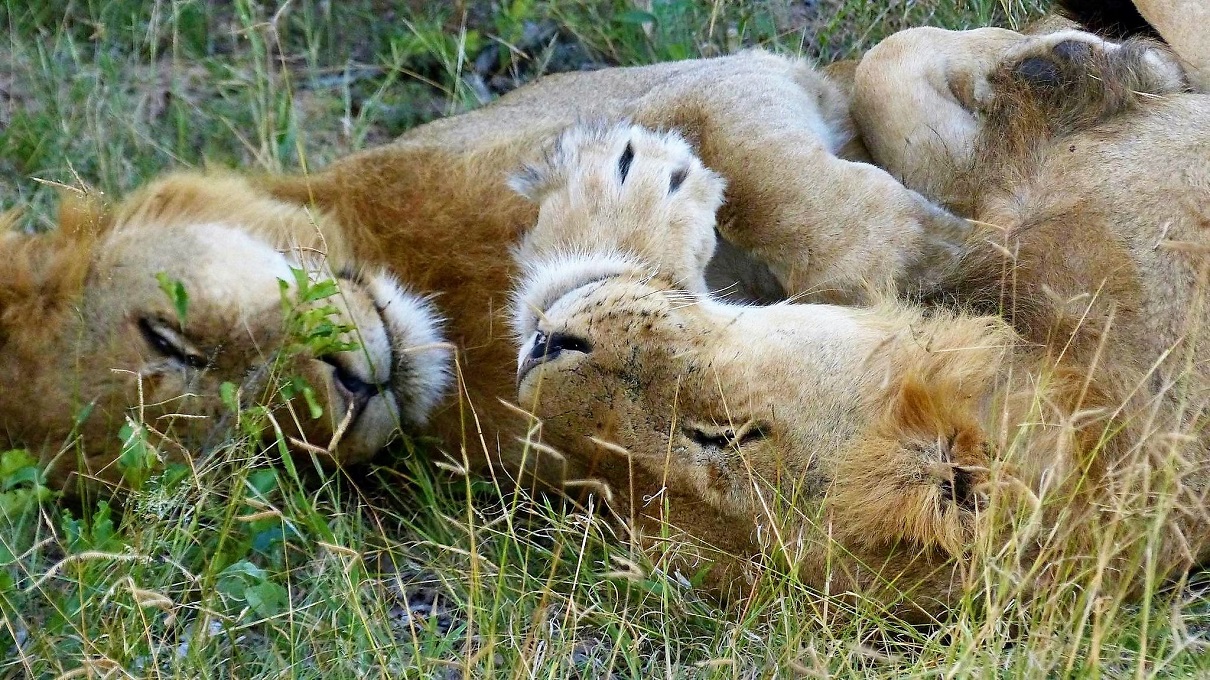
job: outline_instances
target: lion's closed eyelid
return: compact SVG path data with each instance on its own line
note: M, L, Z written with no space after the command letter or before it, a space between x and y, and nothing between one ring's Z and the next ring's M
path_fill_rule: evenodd
M738 427L710 425L703 425L687 426L682 428L685 435L694 442L704 447L724 449L739 447L757 442L768 437L769 427L753 421L748 421Z
M186 339L173 329L164 321L150 317L140 317L137 322L140 333L149 346L162 356L175 360L191 368L198 369L205 368L209 363L204 355L191 346Z

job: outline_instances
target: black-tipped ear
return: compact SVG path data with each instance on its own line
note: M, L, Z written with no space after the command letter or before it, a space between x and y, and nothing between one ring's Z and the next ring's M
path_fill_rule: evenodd
M959 510L974 511L980 507L979 485L985 481L985 474L981 468L966 467L958 462L959 454L955 449L956 443L956 435L943 442L938 440L930 457L941 461L930 470L938 485L942 502L951 504ZM976 447L983 448L983 443L975 442ZM968 454L962 458L970 458Z
M827 502L836 527L843 527L837 537L854 545L872 548L905 543L958 556L970 545L981 500L981 486L987 479L988 449L984 433L970 412L961 394L916 381L907 381L891 404L884 421L873 427L869 437L839 453Z

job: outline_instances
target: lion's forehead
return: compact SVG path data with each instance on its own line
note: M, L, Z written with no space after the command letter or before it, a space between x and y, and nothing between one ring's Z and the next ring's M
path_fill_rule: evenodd
M128 229L116 235L106 252L100 253L94 275L96 283L110 283L127 292L145 291L144 295L156 295L166 279L180 282L189 298L190 308L197 313L229 313L241 316L259 313L269 308L279 308L282 294L280 280L291 286L295 278L292 270L303 267L296 259L237 226L220 223L197 224L154 229ZM139 304L153 301L135 298L129 301Z
M279 280L289 282L293 280L291 269L299 266L268 244L235 227L218 224L208 224L192 228L196 240L204 245L195 256L197 265L191 273L194 285L201 287L213 298L236 301L251 297L260 302L266 295L277 300L280 295Z

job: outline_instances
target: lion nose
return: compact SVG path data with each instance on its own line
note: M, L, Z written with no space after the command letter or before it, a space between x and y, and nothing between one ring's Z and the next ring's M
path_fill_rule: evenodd
M548 335L539 331L535 339L534 345L527 360L534 361L549 361L566 351L574 351L584 353L590 352L591 346L587 341L569 334L556 332Z
M532 347L519 362L518 371L518 385L535 368L567 352L579 352L587 354L592 350L591 344L587 340L565 333L547 333L539 331L534 335Z

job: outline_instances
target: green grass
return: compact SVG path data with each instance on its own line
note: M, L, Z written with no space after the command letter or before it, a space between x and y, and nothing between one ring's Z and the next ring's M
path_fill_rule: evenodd
M235 437L207 459L161 469L117 509L100 502L67 503L42 486L33 456L13 450L0 457L0 677L546 677L928 677L1185 676L1210 673L1201 638L1210 627L1210 610L1190 587L1164 590L1142 607L1058 587L1053 603L974 602L934 629L913 629L865 607L838 615L846 604L818 599L772 570L747 601L724 607L695 591L692 574L665 573L595 513L502 490L490 480L468 479L433 465L424 440L398 446L371 466L337 473L245 438ZM119 195L167 168L211 165L273 170L317 167L348 152L387 140L415 124L480 105L500 91L551 68L580 64L627 64L731 52L753 44L828 60L852 55L897 28L928 23L953 27L1024 22L1040 8L1017 0L821 1L819 17L796 16L789 0L714 1L528 0L469 3L296 0L291 3L103 0L6 1L0 11L8 35L0 75L0 207L27 206L26 229L53 226L54 184L86 184Z

